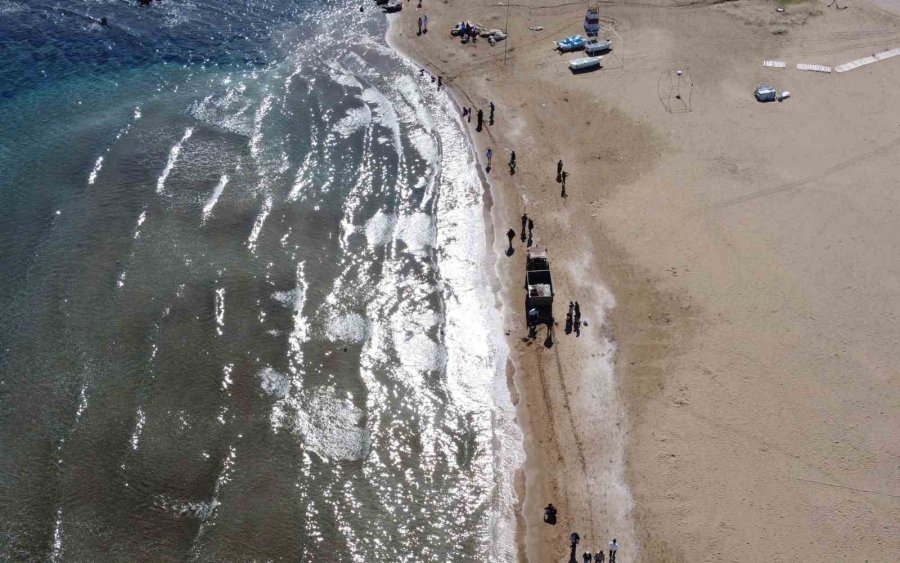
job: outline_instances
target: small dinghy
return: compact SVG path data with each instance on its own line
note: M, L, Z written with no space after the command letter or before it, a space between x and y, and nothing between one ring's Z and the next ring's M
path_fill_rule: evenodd
M586 42L585 38L580 35L574 35L555 42L558 49L562 52L569 52L583 48Z
M599 68L601 64L602 57L584 57L568 61L568 66L573 73Z
M593 38L586 42L585 47L585 53L589 56L596 56L611 50L612 48L612 42L608 40Z

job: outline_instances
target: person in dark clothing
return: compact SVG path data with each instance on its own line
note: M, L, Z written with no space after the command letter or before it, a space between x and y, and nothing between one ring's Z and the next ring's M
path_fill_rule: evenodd
M438 90L440 90L442 87L442 76L438 76L437 85Z
M566 196L567 198L566 189L566 181L568 176L568 172L564 171L563 171L561 175L561 196L565 198Z
M481 131L483 127L483 110L479 109L477 113L477 131Z
M577 563L576 552L577 545L581 537L575 531L570 534L570 563Z
M591 563L593 557L591 553L587 551L582 554L583 563Z
M534 223L532 219L530 217L528 220L528 225L529 237L534 228Z
M418 27L417 36L421 36L422 34L422 19L420 16L418 19Z
M603 563L605 558L605 554L602 550L597 552L596 551L594 558L594 563Z
M545 507L544 512L544 522L554 526L556 523L557 509L550 503Z
M579 302L578 304L577 300L574 304L574 317L576 321L580 321L581 315Z
M515 151L512 151L511 154L509 164L510 175L514 175L515 174L516 164L516 155Z
M561 182L562 181L563 161L559 160L557 164L557 182Z
M462 117L466 117L468 115L469 111L470 110L466 107L463 107L462 112Z
M523 243L526 239L526 230L528 218L527 214L523 214L521 220L522 226L521 235L521 239Z
M509 247L508 251L512 251L513 250L512 241L515 237L515 231L511 228L507 231L507 236L509 240Z
M615 563L616 559L616 554L618 549L618 545L615 538L608 544L609 554L609 563Z
M489 105L490 109L489 119L489 123L490 125L494 125L494 120L495 106L492 100Z

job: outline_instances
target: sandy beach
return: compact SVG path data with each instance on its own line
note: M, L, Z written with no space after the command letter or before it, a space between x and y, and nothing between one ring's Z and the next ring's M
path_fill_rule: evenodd
M578 552L599 549L615 536L621 546L619 561L890 561L900 553L900 322L900 269L897 177L900 172L900 56L841 74L799 71L796 62L833 66L900 46L900 19L883 5L863 2L841 11L823 1L786 4L783 14L770 2L601 4L600 14L614 47L598 71L573 76L564 61L585 55L556 53L552 41L581 31L586 4L498 3L426 0L420 10L410 1L394 19L390 42L444 80L465 107L497 107L495 124L473 134L480 155L492 147L495 167L489 172L501 304L510 346L510 385L525 436L526 461L520 482L519 561L566 561L571 530L583 537ZM553 347L526 338L522 283L525 245L516 238L514 255L505 257L507 228L518 229L523 211L535 221L535 244L548 247L556 282L556 327ZM448 30L463 19L509 31L507 42L462 44ZM566 303L579 300L587 324L578 337L563 332ZM752 90L766 81L793 95L782 103L756 103ZM543 524L541 508L550 501L560 509L558 526ZM569 174L565 199L554 175L560 158ZM518 170L511 176L505 166L511 149L517 151ZM417 17L429 16L429 34L416 36ZM764 68L765 58L786 61L786 69Z

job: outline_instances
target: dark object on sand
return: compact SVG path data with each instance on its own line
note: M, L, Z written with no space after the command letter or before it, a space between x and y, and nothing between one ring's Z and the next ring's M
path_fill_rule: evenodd
M543 521L551 525L555 525L557 520L557 509L550 503L545 507Z
M384 13L396 13L402 11L402 4L398 2L394 4L389 4L381 8Z
M375 0L375 4L379 6L383 6L388 4L389 0Z

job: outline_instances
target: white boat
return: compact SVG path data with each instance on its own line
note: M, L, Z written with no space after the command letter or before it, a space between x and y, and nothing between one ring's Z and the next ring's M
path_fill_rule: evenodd
M585 45L585 53L590 56L596 56L600 54L612 50L612 42L609 40L600 39L596 38L592 38L587 41Z
M597 35L602 27L600 23L598 9L594 8L589 8L586 13L583 25L585 32L589 37Z
M571 71L576 72L600 67L601 63L602 57L585 57L568 61L568 65Z

